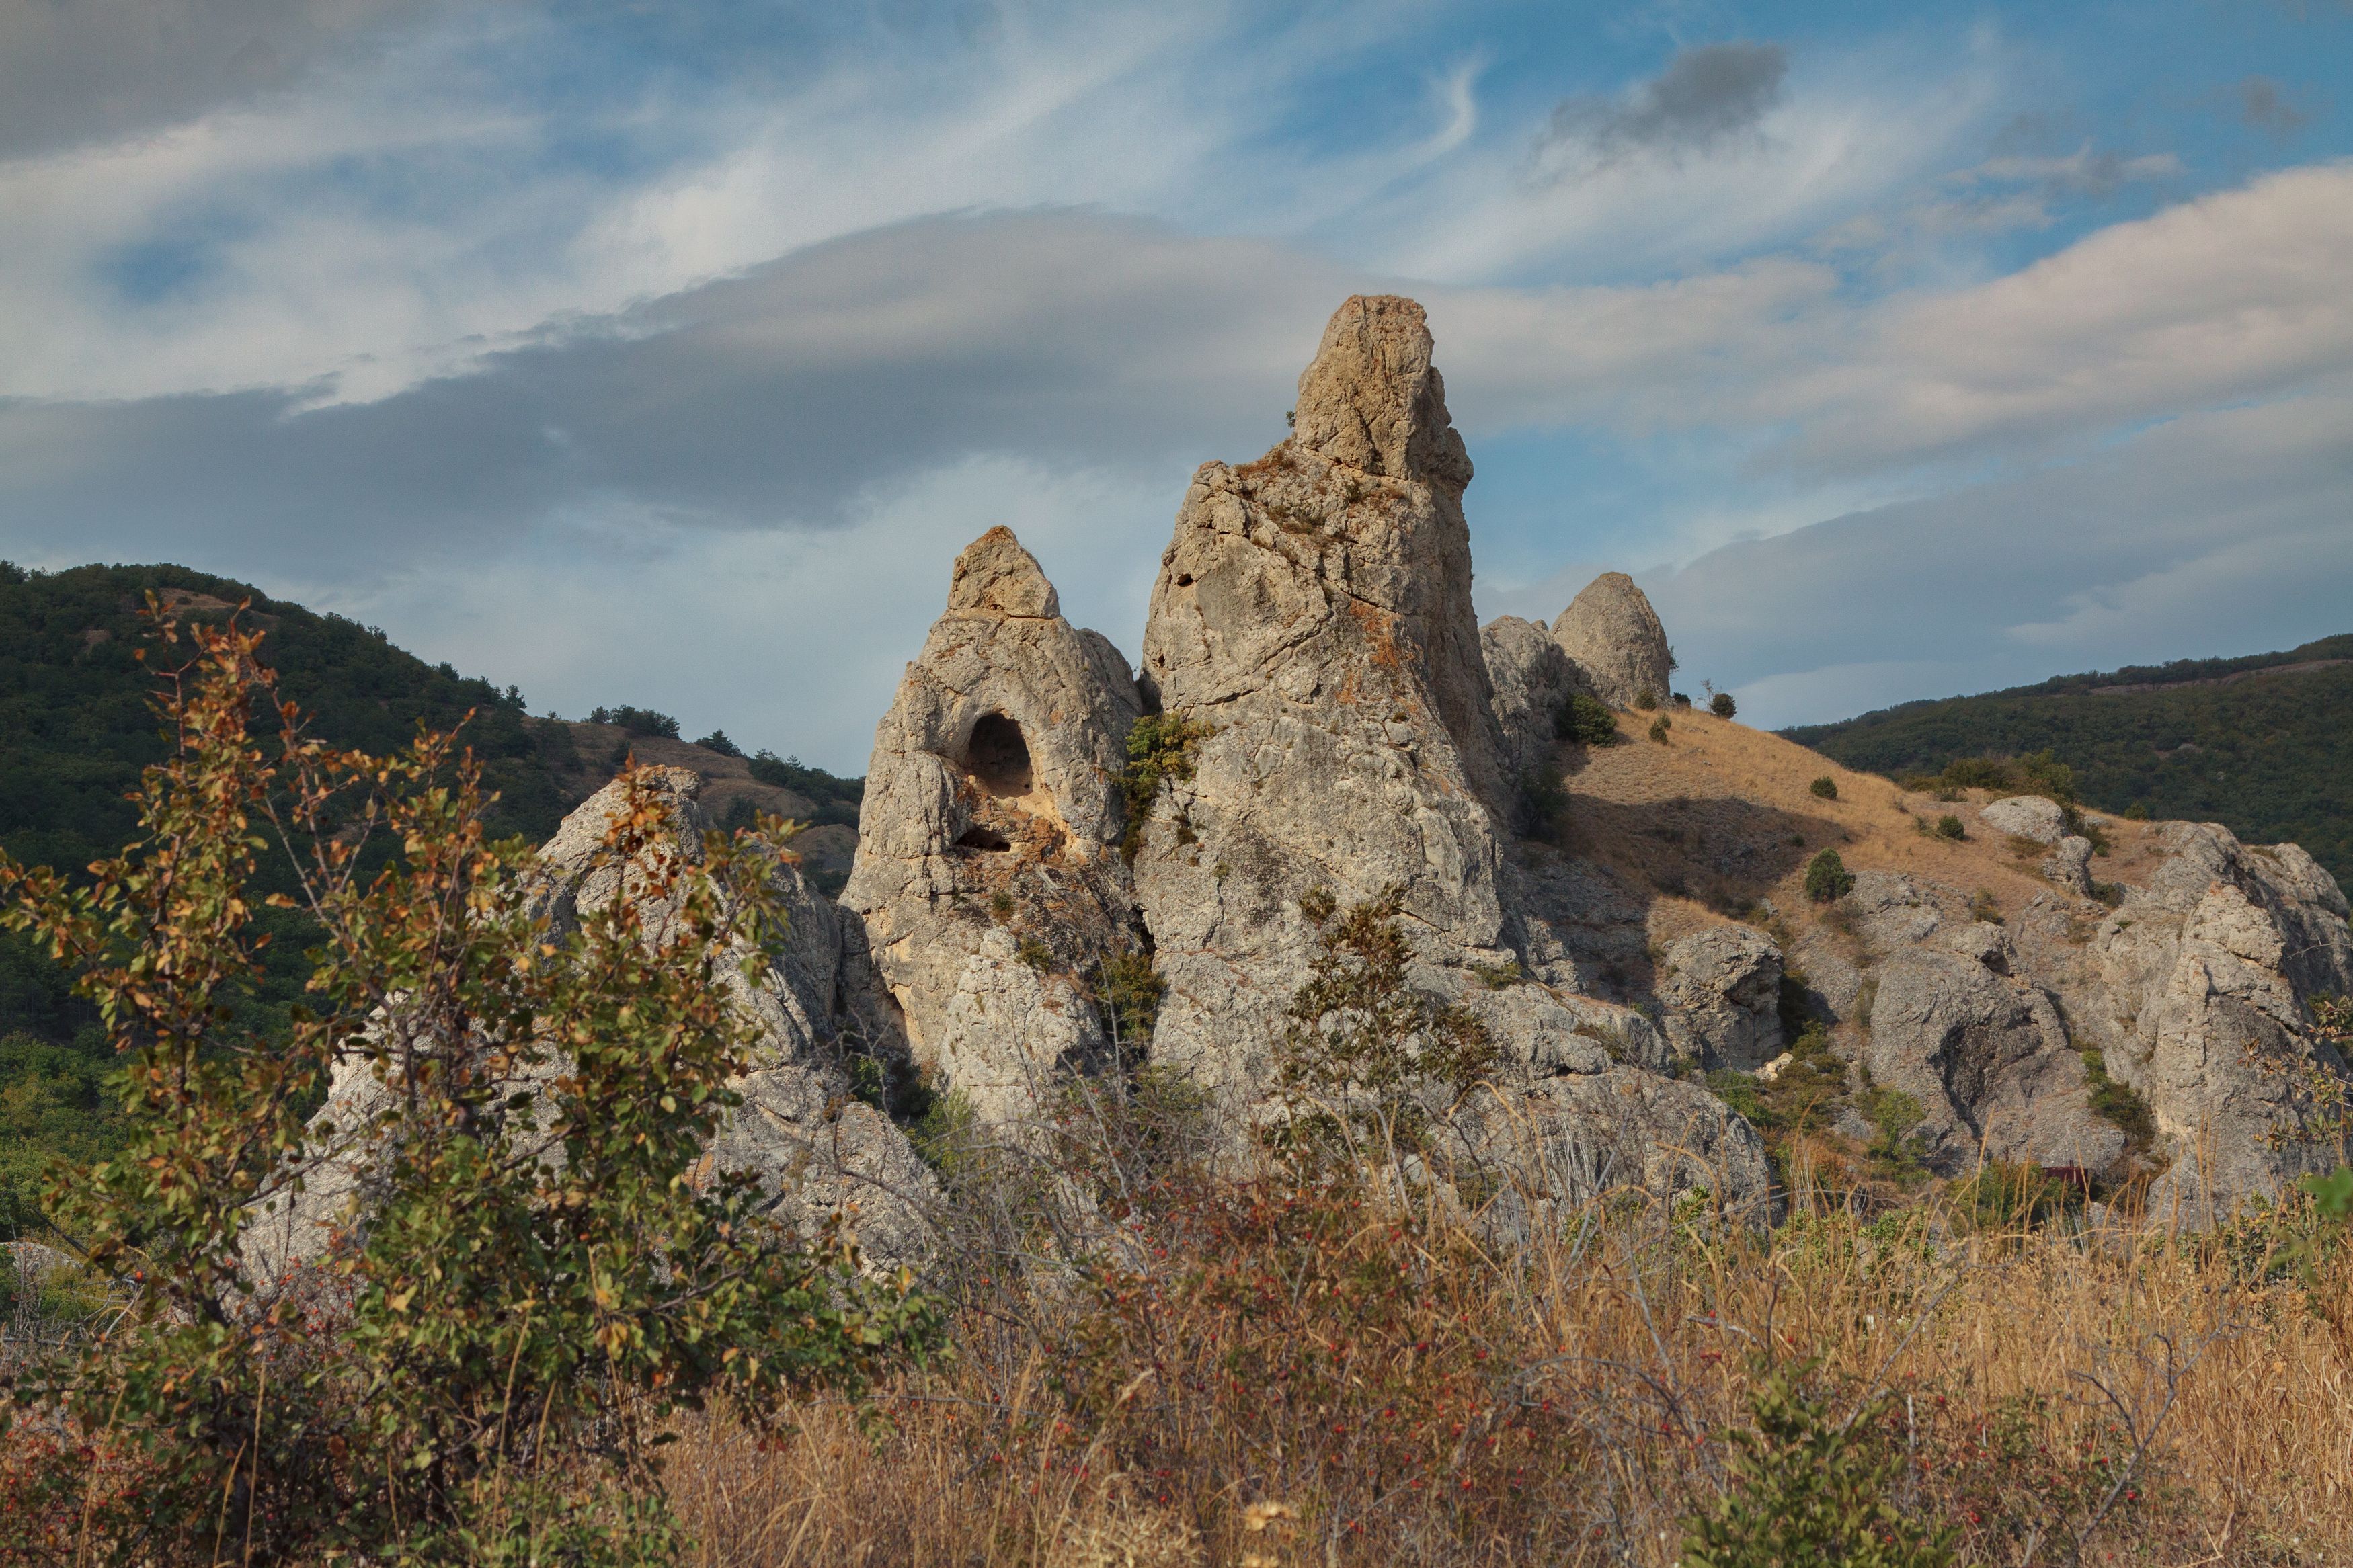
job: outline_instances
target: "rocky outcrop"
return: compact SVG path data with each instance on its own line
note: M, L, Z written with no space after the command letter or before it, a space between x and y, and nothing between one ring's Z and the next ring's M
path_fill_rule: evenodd
M2021 795L1995 800L1978 810L1979 819L1993 830L2047 845L2057 845L2066 832L2065 816L2062 807L2045 797Z
M1771 1173L1761 1141L1753 1129L1721 1100L1691 1084L1622 1066L1590 1074L1563 1074L1517 1092L1483 1092L1473 1097L1451 1124L1456 1158L1494 1172L1504 1187L1497 1205L1504 1231L1525 1233L1544 1224L1546 1211L1629 1188L1668 1197L1697 1192L1710 1194L1752 1224L1771 1220Z
M1913 1096L1925 1114L1915 1131L1926 1144L1930 1165L1949 1175L1964 1173L1984 1159L2085 1172L2106 1177L2119 1176L2127 1142L2122 1130L2092 1109L2090 1078L2049 994L2012 973L2015 956L2001 928L1979 921L1941 926L1931 940L1903 946L1878 973L1862 1062L1873 1085Z
M939 1089L965 1094L985 1118L1013 1121L1028 1109L1032 1088L1108 1047L1082 976L1103 954L1132 949L1142 936L1118 848L1124 817L1119 782L1139 705L1134 680L1122 656L1102 635L1071 626L1046 575L1008 529L993 528L956 560L947 604L878 729L866 786L858 855L842 900L889 998L894 1040Z
M1504 800L1500 738L1471 603L1469 542L1460 501L1472 468L1449 419L1420 309L1407 300L1353 298L1335 315L1300 385L1294 434L1253 464L1208 463L1194 476L1155 585L1145 640L1144 679L1166 711L1199 726L1188 780L1175 781L1144 828L1134 878L1167 986L1154 1051L1234 1099L1254 1100L1266 1080L1268 1042L1305 973L1315 930L1298 907L1302 895L1329 894L1345 907L1397 888L1429 963L1506 963L1496 884L1497 837L1489 807Z
M2091 944L2088 979L2074 1012L2080 1034L2103 1049L2106 1071L2146 1099L2170 1164L2150 1196L2154 1207L2198 1221L2228 1213L2253 1197L2277 1199L2299 1175L2334 1166L2338 1154L2331 1141L2305 1142L2313 1109L2298 1080L2313 1071L2340 1077L2347 1068L2336 1050L2312 1035L2310 1004L2316 996L2353 993L2353 938L2347 933L2345 896L2327 872L2295 845L2249 847L2216 825L2174 824L2164 830L2169 858L2145 888L2129 889Z
M2095 884L2090 869L2095 847L2088 837L2072 835L2059 839L2052 854L2040 864L2041 873L2056 887L2078 898L2089 898L2094 894Z
M842 915L810 888L794 865L779 862L772 878L786 926L755 980L733 964L722 968L731 1001L756 1027L759 1037L744 1072L729 1085L744 1098L712 1142L716 1168L750 1173L768 1195L773 1216L804 1233L840 1215L877 1264L895 1265L917 1259L927 1244L937 1184L902 1132L883 1115L850 1096L843 1038L860 1029L856 997L841 983L856 967L846 961ZM373 1203L385 1145L377 1121L396 1092L367 1060L348 1058L336 1068L327 1100L307 1128L301 1189L273 1188L240 1241L251 1273L268 1282L323 1254L336 1230L361 1224ZM574 811L542 851L522 890L556 941L575 930L581 918L621 899L636 900L649 936L659 939L672 910L651 898L636 866L617 864L606 850L607 829L626 807L632 781L667 808L673 845L691 860L698 859L709 820L695 800L701 783L690 770L657 767L616 779ZM562 1071L559 1058L516 1081L518 1089Z
M1647 694L1651 706L1662 706L1669 700L1673 658L1659 618L1643 592L1625 574L1612 573L1601 575L1577 595L1553 624L1552 634L1594 694L1615 708L1636 707Z
M1656 994L1664 1006L1666 1033L1675 1053L1712 1068L1723 1067L1752 1070L1778 1056L1784 1044L1778 1011L1783 966L1781 952L1765 933L1746 926L1715 927L1687 935L1666 948Z
M1504 784L1514 792L1513 824L1525 831L1535 827L1532 795L1559 743L1561 716L1574 695L1583 689L1577 670L1546 628L1535 622L1509 616L1495 618L1481 630L1481 649L1493 689L1493 702L1500 731L1500 761Z

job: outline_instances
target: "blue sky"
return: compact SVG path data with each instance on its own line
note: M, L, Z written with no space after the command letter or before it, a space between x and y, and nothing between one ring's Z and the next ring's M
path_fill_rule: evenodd
M0 553L33 565L171 558L350 615L565 713L627 700L853 773L965 541L1007 522L1041 556L1071 613L1134 650L1152 572L1192 467L1271 445L1325 315L1351 290L1409 291L1428 306L1451 404L1480 471L1468 494L1482 612L1553 616L1596 571L1632 570L1655 597L1684 664L1772 724L2132 661L2285 647L2353 625L2353 6L2333 0L1997 5L1599 5L645 4L626 0L41 0L0 18Z

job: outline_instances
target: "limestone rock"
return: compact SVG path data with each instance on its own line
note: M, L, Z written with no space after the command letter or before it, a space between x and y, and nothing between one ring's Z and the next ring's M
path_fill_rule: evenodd
M2263 1063L2343 1077L2348 1069L2337 1052L2311 1035L2309 1006L2316 995L2353 994L2353 938L2347 935L2345 897L2329 875L2297 847L2248 847L2218 825L2174 824L2163 830L2169 858L2144 889L2132 889L2091 945L2092 983L2073 1013L2103 1052L2107 1071L2146 1098L2172 1164L2151 1194L2152 1205L2198 1223L2227 1215L2252 1198L2278 1199L2299 1175L2333 1166L2337 1152L2326 1143L2293 1142L2306 1115L2286 1071L2264 1071Z
M1448 1124L1462 1157L1493 1169L1506 1184L1506 1198L1534 1198L1535 1206L1577 1205L1615 1191L1636 1188L1664 1198L1703 1190L1756 1221L1769 1218L1773 1190L1770 1169L1758 1134L1718 1099L1697 1085L1630 1068L1618 1066L1601 1073L1552 1077L1522 1092L1474 1095ZM1539 1218L1523 1209L1523 1227Z
M1581 592L1553 623L1552 634L1594 694L1615 708L1631 708L1646 691L1655 705L1664 706L1670 697L1672 658L1663 628L1646 595L1626 574L1604 574Z
M2040 796L2021 795L1996 800L1978 809L1978 817L1994 830L2047 845L2057 845L2066 832L2063 810L2054 802Z
M1975 921L1939 931L1940 942L1904 948L1881 970L1863 1058L1874 1084L1910 1095L1921 1104L1925 1119L1917 1130L1929 1144L1931 1164L1948 1174L1965 1172L1980 1157L2114 1175L2126 1151L2125 1134L2091 1109L2086 1068L2069 1041L2055 1005L2041 989L2011 974L2012 951L1999 927Z
M1669 945L1664 957L1665 980L1657 986L1659 998L1666 1008L1666 1033L1677 1054L1697 1059L1706 1066L1754 1070L1781 1052L1783 1042L1778 1010L1783 965L1780 951L1766 934L1747 926L1725 926L1696 931Z
M2042 873L2057 887L2079 898L2089 898L2094 892L2094 879L2091 874L2091 861L2094 847L2091 840L2084 837L2072 835L2060 838L2052 854L2042 863Z
M947 605L878 728L861 813L859 853L841 902L856 920L851 946L866 954L889 995L887 1033L902 1034L905 1052L944 1089L969 1092L976 1110L993 1119L1018 1117L1032 1087L1093 1053L1103 1038L1079 976L1103 953L1133 949L1142 938L1118 847L1124 822L1119 779L1140 705L1131 670L1108 640L1063 619L1053 586L1008 529L987 531L956 560Z
M1153 1049L1231 1097L1255 1097L1282 1013L1305 975L1315 932L1297 906L1302 894L1324 890L1345 907L1397 887L1430 963L1504 960L1492 807L1505 799L1498 727L1471 600L1471 559L1460 499L1472 469L1449 420L1420 308L1407 300L1355 298L1335 313L1300 385L1294 434L1252 464L1208 463L1194 476L1155 585L1145 640L1144 679L1164 709L1209 729L1194 749L1192 779L1172 784L1144 830L1134 884L1168 988Z
M1490 622L1481 632L1482 653L1493 691L1493 705L1501 733L1500 763L1505 785L1515 792L1514 824L1525 831L1535 826L1528 797L1559 746L1558 719L1573 696L1583 689L1577 670L1547 630L1537 623L1507 615Z

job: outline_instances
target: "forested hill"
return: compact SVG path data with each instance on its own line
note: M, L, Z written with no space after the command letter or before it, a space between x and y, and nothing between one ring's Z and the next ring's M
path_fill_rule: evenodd
M2218 821L2249 842L2296 841L2353 887L2353 636L2344 634L2277 653L2057 677L2036 685L1967 697L1912 702L1837 723L1790 728L1782 733L1849 766L1899 776L1936 773L1960 758L2051 752L2074 770L2076 789L2084 804L2120 813L2137 808L2154 818Z
M522 692L419 660L373 628L270 597L244 584L172 565L89 566L46 574L0 562L0 845L21 862L76 873L121 847L136 832L136 814L125 797L168 749L152 704L161 672L188 659L188 645L157 646L141 612L152 590L186 618L217 621L247 604L246 620L266 634L259 652L322 740L384 753L400 748L424 726L461 731L499 796L491 812L492 828L543 842L568 809L611 777L627 756L695 768L716 816L732 824L755 807L818 824L803 841L806 866L822 889L837 889L849 867L861 784L763 753L745 759L721 732L692 744L679 739L677 721L652 710L621 707L572 723L527 716ZM117 1132L102 1079L112 1064L91 1008L72 994L70 978L24 936L0 931L0 1239L31 1226L40 1161L48 1152L88 1161L109 1149ZM262 910L257 918L274 934L262 977L240 1004L265 1027L301 994L306 929L290 911ZM263 866L264 882L281 882L291 871L281 862Z

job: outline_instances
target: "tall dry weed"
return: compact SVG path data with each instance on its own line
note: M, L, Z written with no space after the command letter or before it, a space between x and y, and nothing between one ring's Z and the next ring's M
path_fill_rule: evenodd
M672 1500L707 1564L1674 1563L1690 1521L1718 1508L1760 1378L1792 1375L1844 1441L1888 1458L1894 1506L1950 1530L1958 1563L2326 1563L2353 1558L2348 1486L2353 1485L2353 1266L2312 1255L2285 1215L2199 1237L2086 1224L2081 1215L2006 1227L1938 1203L1891 1214L1801 1213L1767 1230L1691 1200L1675 1209L1630 1193L1515 1214L1514 1226L1389 1184L1280 1165L1214 1170L1160 1119L1146 1159L1133 1109L1102 1108L962 1159L964 1221L944 1274L957 1293L958 1358L886 1389L879 1426L838 1402L803 1406L789 1434L765 1448L723 1414L682 1429L668 1473Z

